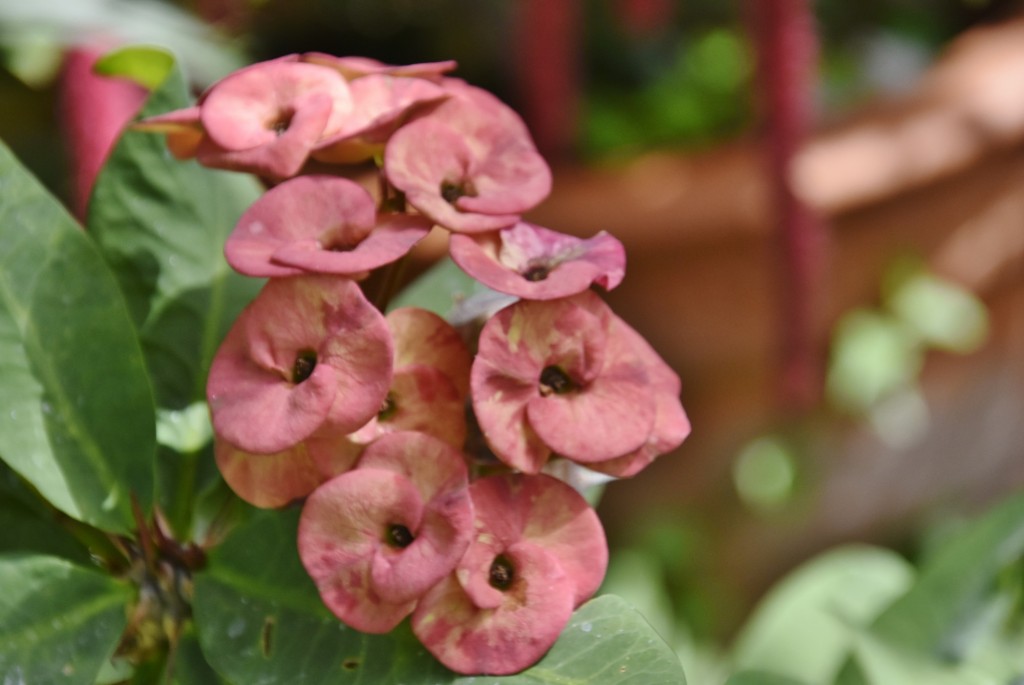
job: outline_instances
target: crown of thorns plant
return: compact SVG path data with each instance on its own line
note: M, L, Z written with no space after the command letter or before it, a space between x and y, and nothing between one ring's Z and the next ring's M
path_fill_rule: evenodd
M532 665L552 646L574 609L596 592L607 568L608 548L597 514L577 491L555 476L570 464L611 477L630 477L683 441L691 428L679 401L680 379L637 332L617 317L592 288L614 289L624 277L625 255L621 242L604 232L583 240L520 219L549 194L552 175L519 115L491 94L448 75L454 62L391 66L368 59L309 53L253 64L216 82L189 108L145 119L137 127L165 134L170 153L208 166L251 173L265 180L269 189L241 217L225 245L226 259L241 274L269 280L232 326L213 360L207 386L218 467L236 494L257 507L274 508L302 501L297 550L327 607L347 625L368 633L386 633L409 617L414 634L439 661L458 673L510 674ZM449 232L450 259L481 284L508 297L503 309L458 328L429 311L406 306L383 314L360 287L374 271L394 265L436 226ZM374 193L345 174L368 166L377 172Z

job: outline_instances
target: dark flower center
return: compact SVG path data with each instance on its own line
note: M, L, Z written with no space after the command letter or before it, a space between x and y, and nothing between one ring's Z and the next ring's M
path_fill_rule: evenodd
M491 565L489 572L489 584L496 589L503 591L508 590L512 585L515 579L515 574L513 565L511 561L503 555L499 555L494 560Z
M393 416L397 412L397 407L394 395L392 392L388 392L380 409L378 412L377 418L382 421L386 420Z
M534 265L529 267L526 271L521 274L526 281L536 282L545 280L548 276L550 272L549 266L541 265Z
M546 396L553 393L559 395L568 393L576 390L578 386L576 384L567 373L557 366L552 365L544 368L541 373L540 378L540 391L542 395Z
M337 252L350 252L360 245L361 241L357 240L343 240L339 238L332 238L325 241L321 241L321 244L326 251Z
M448 180L442 181L440 188L440 193L443 199L450 204L454 204L460 197L476 197L477 193L475 188L470 180L466 179L458 182Z
M303 382L311 376L315 368L317 361L317 356L315 351L311 350L303 350L298 353L294 363L292 373L292 382L298 384Z
M391 524L388 528L386 534L386 543L390 546L396 548L407 548L415 539L412 533L406 526L399 524Z
M289 127L294 116L294 111L281 111L276 118L272 120L268 123L268 128L279 136L285 132Z

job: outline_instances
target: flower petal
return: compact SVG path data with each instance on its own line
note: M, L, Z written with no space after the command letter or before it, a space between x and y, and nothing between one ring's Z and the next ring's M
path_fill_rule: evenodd
M301 122L295 118L304 117L308 109L325 110L328 115L314 137L314 141L323 133L331 134L353 106L347 82L335 70L293 61L272 60L255 64L232 73L209 88L202 99L200 116L204 128L211 140L224 149L238 151L269 144Z
M519 222L513 226L493 233L475 234L452 234L448 248L452 259L468 274L492 289L526 299L545 300L570 296L583 291L595 283L610 291L620 283L624 274L625 254L621 242L604 232L585 240L566 235L524 222Z
M578 492L563 482L546 474L534 475L515 474L482 478L474 482L469 489L475 508L475 529L488 533L485 542L479 534L459 567L460 577L478 575L484 571L482 565L474 569L471 556L478 547L485 546L492 557L523 541L539 546L552 556L573 583L574 606L578 606L595 593L603 580L608 560L607 543L602 525L595 511Z
M469 391L469 377L472 358L459 332L440 316L428 310L412 307L403 307L388 312L386 319L391 330L395 348L395 369L408 365L424 365L437 368L450 380L461 395L465 396Z
M306 272L333 273L346 275L355 278L362 274L400 259L427 235L432 225L431 221L421 216L397 214L380 214L373 230L350 249L326 249L321 241L298 241L283 245L274 251L271 260L273 264Z
M237 495L250 504L262 508L278 508L305 497L323 482L350 469L356 463L363 446L349 441L342 437L319 437L315 435L291 448L274 454L257 454L246 452L223 440L217 440L215 444L215 456L218 467L226 482Z
M473 511L467 488L467 470L461 453L444 443L424 434L409 432L388 434L366 448L357 468L320 486L307 500L300 522L299 547L303 562L331 609L349 625L372 632L389 631L399 613L412 608L408 605L451 572L468 546L472 532ZM370 614L383 608L384 620Z
M446 79L443 84L451 96L420 117L400 128L390 139L385 150L385 172L390 182L405 193L409 203L441 225L454 231L469 232L487 231L512 225L521 213L535 206L550 192L551 182L550 170L543 158L538 154L525 126L517 114L490 93L453 79Z
M645 365L650 382L650 390L655 399L655 421L646 443L634 452L611 460L588 464L591 469L620 478L632 477L659 456L677 448L690 433L691 425L679 399L681 384L678 376L640 335L620 320L614 324L620 330L618 334L629 339L634 350Z
M467 487L468 475L464 459L459 451L447 444L428 435L414 432L399 432L385 435L367 447L359 463L359 469L379 469L399 473L416 488L423 505L419 523L408 528L415 538L406 547L391 554L379 554L373 558L371 572L372 585L375 591L394 600L419 597L455 567L469 543L472 532L473 510Z
M350 89L354 104L352 111L334 134L319 141L312 155L315 159L330 163L351 163L370 157L376 149L383 150L383 144L413 110L448 97L448 93L438 85L428 80L417 78L404 78L383 74L372 74L350 82Z
M415 598L395 599L377 591L371 579L371 572L376 558L394 556L401 551L390 547L385 540L390 525L399 525L411 530L419 526L423 505L415 486L407 479L396 472L374 469L356 469L324 483L311 494L303 507L298 530L298 550L303 564L316 585L326 606L349 626L366 633L384 633L393 629L415 606Z
M520 301L500 311L485 324L481 332L471 375L473 407L480 427L489 445L501 460L517 469L530 473L539 472L552 451L528 419L529 404L544 400L541 378L549 366L565 373L584 394L605 367L607 327L612 315L610 309L592 293L583 293L575 297L549 301ZM588 425L561 424L559 431L563 433L584 431ZM646 436L646 432L632 443L636 447ZM586 419L595 423L603 419L598 415ZM560 400L566 395L555 395Z
M436 82L443 74L456 69L457 63L453 60L405 65L389 65L371 58L355 56L340 57L318 52L310 52L302 55L301 61L333 67L347 79L351 80L374 74L385 74L393 76L426 78Z
M469 486L475 512L473 528L477 532L455 573L424 595L411 618L414 633L445 666L462 673L508 674L517 672L537 661L555 641L569 619L572 609L594 593L602 580L607 566L607 543L597 515L574 489L550 476L517 474L485 477Z
M446 376L436 368L420 364L403 366L395 371L392 384L387 396L384 409L366 425L350 436L352 440L366 444L387 433L402 431L413 431L428 434L460 449L464 444L467 436L465 408L465 399Z
M308 437L322 426L337 433L352 432L377 414L390 385L392 346L390 334L382 315L367 302L354 282L339 276L313 275L270 280L236 320L213 360L207 383L207 394L216 435L245 451L268 454L284 451ZM294 373L300 362L309 367L300 379Z
M507 554L519 577L511 589L503 594L502 605L492 608L477 607L454 576L450 576L436 586L421 599L412 617L413 631L423 644L442 664L459 673L504 675L516 673L538 661L557 639L572 614L572 584L553 558L541 548L526 543L508 549Z

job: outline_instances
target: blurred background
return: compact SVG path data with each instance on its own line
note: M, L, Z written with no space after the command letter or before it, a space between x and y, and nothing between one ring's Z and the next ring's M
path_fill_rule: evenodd
M83 139L101 145L102 86L71 96L81 60L115 46L140 42L165 46L179 55L197 91L241 64L294 52L365 55L396 64L456 58L459 76L493 91L522 113L554 169L554 192L528 219L582 237L605 229L626 243L627 279L607 299L679 372L694 434L635 479L609 485L599 508L615 553L608 586L633 598L682 653L727 643L764 591L801 562L842 542L863 541L890 546L914 558L937 525L982 508L1024 485L1024 5L1010 0L745 0L180 0L0 0L0 135L45 183L74 208L84 202L76 182ZM440 253L428 246L418 254L424 265Z

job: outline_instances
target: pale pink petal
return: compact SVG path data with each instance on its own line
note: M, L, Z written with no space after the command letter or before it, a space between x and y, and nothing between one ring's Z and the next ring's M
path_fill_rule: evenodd
M433 436L457 448L461 448L467 437L465 398L445 375L436 368L420 364L403 366L395 370L392 384L383 408L377 416L351 436L353 440L366 444L384 434L399 431L415 431Z
M527 407L527 420L539 437L553 452L582 464L607 460L635 450L644 444L654 424L655 406L643 367L634 360L610 360L597 378L575 390L560 394L537 395L531 399Z
M385 172L391 184L404 192L409 203L444 227L457 232L482 232L513 225L521 213L536 206L550 192L551 176L547 164L537 152L526 128L517 114L488 92L447 78L443 83L452 96L418 118L400 128L390 139L385 150Z
M396 76L425 78L438 81L442 75L455 69L457 64L454 60L450 60L426 63L419 63L408 65L389 65L371 58L355 56L339 57L317 52L310 52L302 55L302 61L332 67L339 71L349 81L365 76L375 74L384 74Z
M654 425L645 444L634 452L608 461L586 464L591 469L620 478L632 477L659 456L677 448L690 433L691 425L679 399L681 385L678 375L670 368L641 336L623 322L618 321L615 328L619 329L617 335L627 338L646 367L650 382L650 390L655 399L656 413Z
M319 437L315 435L287 450L272 454L257 454L244 451L218 438L215 444L215 456L218 467L224 479L234 492L245 501L257 507L266 508L282 507L309 494L323 482L350 469L358 459L362 446L340 437Z
M506 375L501 368L479 358L473 364L472 382L473 408L487 444L500 460L513 468L526 473L538 473L551 456L551 451L537 435L529 424L526 414L529 402L538 392L536 382L523 382Z
M266 365L258 363L252 356L252 346L275 345L272 341L250 339L243 331L245 322L240 318L219 349L211 367L207 388L215 433L223 439L249 452L272 453L283 451L304 440L326 421L338 390L337 373L326 364L318 363L312 374L299 383L294 383L291 369L305 348L277 347L275 353L290 352L292 363L289 367L282 364Z
M524 222L520 222L511 227L491 233L475 234L454 234L450 237L449 250L452 259L468 274L494 290L528 299L553 299L570 296L583 291L596 284L608 290L617 286L624 276L625 253L621 242L604 232L585 240L566 235Z
M371 577L372 562L379 556L394 556L402 550L390 545L387 537L390 526L401 526L409 530L418 528L423 512L423 504L413 483L396 472L373 469L357 469L324 483L309 496L303 508L298 530L298 551L303 564L316 585L326 606L347 625L366 633L386 633L393 629L415 607L415 598L396 599L381 595L374 587Z
M521 543L508 551L508 557L522 576L504 596L505 601L499 607L482 609L476 606L454 576L450 576L437 585L421 599L412 617L413 631L426 648L446 667L461 674L507 675L519 672L537 662L556 641L572 614L572 584L549 554L535 546Z
M281 246L273 253L272 260L274 264L304 272L334 273L348 275L354 278L395 261L406 255L413 247L429 233L433 223L421 216L388 213L378 215L377 222L372 231L351 248L327 247L323 240L311 241L298 241Z
M556 478L544 474L534 475L509 475L481 478L471 485L470 491L475 511L475 528L488 532L487 545L493 557L512 545L525 541L539 546L552 556L574 584L574 606L578 606L595 593L603 580L608 560L607 543L602 525L595 511L575 489ZM470 549L459 569L470 568ZM483 543L478 539L474 546Z
M430 222L421 217L392 214L377 215L374 200L364 188L349 180L333 176L302 176L285 181L267 191L243 214L225 245L225 256L232 267L244 274L259 277L289 276L307 272L331 273L356 276L395 260L402 256L429 231Z
M201 101L201 121L208 136L220 147L232 151L245 150L268 144L298 126L307 109L326 110L328 116L313 140L322 135L333 135L353 106L347 82L336 71L311 64L278 60L256 64L231 74L209 88Z
M386 319L391 330L395 348L395 367L400 368L407 365L424 365L437 368L452 382L462 396L469 393L469 375L472 358L459 332L440 316L427 310L413 307L403 307L388 312Z
M308 158L310 150L324 130L331 113L331 101L326 95L312 94L307 100L306 106L296 112L286 130L261 144L243 149L233 149L222 146L208 135L203 138L196 151L196 159L207 167L253 173L272 180L280 180L297 175Z
M390 333L382 315L367 302L354 282L338 276L313 275L270 280L237 319L212 361L206 392L216 435L245 451L265 454L281 452L304 440L321 427L341 433L357 429L377 413L390 386L392 349Z
M416 78L402 78L376 73L350 82L350 89L354 104L352 110L334 134L319 141L311 155L316 159L331 163L350 163L367 158L377 151L383 151L383 145L413 110L448 97L447 92L439 86L427 80Z
M418 597L454 568L469 544L473 529L473 509L467 488L468 474L463 455L451 446L428 435L409 431L394 433L383 436L367 447L358 465L359 469L377 469L391 471L402 475L416 488L423 503L421 519L415 527L408 527L415 539L408 546L392 554L376 556L372 563L371 575L373 586L383 597Z
M299 555L329 608L348 624L366 632L386 632L405 616L419 597L453 570L469 544L472 533L473 511L467 488L467 470L461 453L442 442L422 434L408 432L385 435L365 449L357 468L320 485L307 499L300 520L298 537Z
M518 214L500 214L464 213L451 201L445 198L445 188L471 183L474 160L470 149L462 135L442 121L432 118L422 118L403 126L390 139L385 150L385 172L392 185L404 192L408 203L441 225L452 230L471 231L487 231L508 226L518 220Z
M423 597L412 616L413 631L433 655L448 667L461 673L504 675L517 672L535 663L549 649L567 623L573 608L590 596L601 583L607 564L607 543L597 515L574 489L549 476L504 475L481 478L469 487L475 510L475 537L455 572Z
M552 451L530 420L528 406L550 396L562 399L568 395L555 393L545 386L542 379L553 371L572 381L572 393L584 394L602 373L619 373L611 367L606 368L605 349L609 322L612 315L610 309L592 293L586 292L572 298L548 301L520 301L502 310L488 321L482 329L471 375L473 405L478 423L488 443L499 459L520 470L531 473L539 472ZM584 434L592 426L605 420L599 413L585 418L584 425L569 423L560 425L559 433ZM637 447L647 435L646 429L639 437L630 434L622 438ZM612 424L606 429L613 432L618 429ZM647 428L653 418L652 408Z

